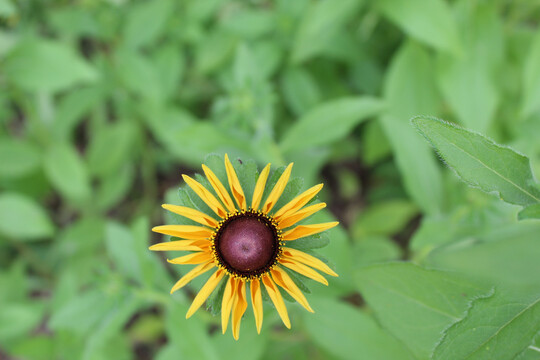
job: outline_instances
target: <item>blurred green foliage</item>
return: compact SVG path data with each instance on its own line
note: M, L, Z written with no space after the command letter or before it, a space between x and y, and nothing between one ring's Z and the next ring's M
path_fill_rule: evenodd
M108 0L0 0L0 358L29 359L326 359L538 359L540 321L540 209L535 200L507 190L508 180L537 195L540 167L540 4L533 0L293 0L154 0L150 1ZM246 313L239 342L218 332L219 319L204 311L185 321L186 306L204 279L195 280L191 288L170 297L169 290L180 271L146 248L160 238L149 233L152 225L164 223L161 202L177 202L182 172L197 172L207 153L224 154L279 166L294 160L297 192L323 181L326 185L320 196L330 209L313 220L340 220L343 225L329 232L329 245L321 250L341 276L326 287L309 282L314 315L288 303L294 328L286 331L269 303L265 303L263 334L257 336L251 311ZM420 129L463 180L526 208L509 204L464 184L440 162L409 119L417 114L441 117L510 146L529 158L510 152L483 153L494 146L481 136L440 124ZM497 164L503 177L492 178L448 145L449 139Z

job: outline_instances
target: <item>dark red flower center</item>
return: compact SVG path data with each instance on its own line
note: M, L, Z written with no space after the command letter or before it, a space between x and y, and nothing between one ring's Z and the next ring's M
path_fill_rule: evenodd
M246 277L256 276L264 272L274 264L279 250L279 239L276 228L272 222L263 215L252 212L246 212L228 218L222 225L215 237L215 249L220 261L230 272Z

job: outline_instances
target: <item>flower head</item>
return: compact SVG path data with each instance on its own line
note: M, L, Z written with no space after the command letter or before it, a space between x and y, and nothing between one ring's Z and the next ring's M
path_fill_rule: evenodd
M283 172L266 197L265 190L270 170L269 163L258 176L249 206L237 174L227 155L225 155L225 170L230 193L211 169L204 165L202 167L213 192L191 177L183 175L185 182L215 215L207 214L191 207L164 204L164 208L198 223L203 226L183 225L168 225L153 227L153 231L182 239L153 245L149 249L157 251L189 251L189 254L169 260L172 264L193 264L198 265L183 276L171 289L171 293L181 288L195 278L209 271L214 271L195 297L185 318L192 316L223 280L225 284L221 306L222 329L225 333L232 314L232 330L234 338L238 339L241 319L247 308L247 296L251 298L257 330L260 334L263 318L262 292L264 287L286 327L290 328L290 320L279 288L284 290L308 311L313 312L304 295L289 275L289 269L326 285L327 281L318 271L334 276L338 275L318 258L287 245L298 239L319 233L336 226L338 221L311 225L296 225L301 221L325 207L324 202L306 206L322 188L322 184L316 185L302 193L274 212L275 206L285 189L291 174L292 162Z

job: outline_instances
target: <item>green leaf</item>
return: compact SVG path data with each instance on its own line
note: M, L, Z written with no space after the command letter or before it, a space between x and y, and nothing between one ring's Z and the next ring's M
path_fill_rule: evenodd
M84 120L84 116L99 108L100 101L103 101L104 91L100 86L91 86L89 87L73 89L58 101L52 129L55 136L62 141L66 141L70 139L73 132L80 122Z
M538 100L540 97L540 31L538 31L527 55L523 69L523 93L522 116L525 117L529 116L540 109L540 105Z
M302 68L290 68L284 72L281 81L281 86L285 101L286 101L289 108L293 111L295 115L300 116L310 109L320 101L321 97L320 91L315 81L309 72Z
M110 297L105 295L100 291L96 289L92 289L65 301L52 315L48 324L52 330L57 330L64 329L74 331L80 334L86 334L104 317L111 307L111 301Z
M318 298L309 300L316 314L304 314L303 318L306 330L310 335L314 342L322 347L328 352L341 359L414 359L410 351L400 342L380 328L373 319L360 310L331 298Z
M130 164L124 164L125 166L119 169L115 175L110 175L103 178L98 189L94 200L97 207L100 211L105 211L117 204L128 194L135 179L134 172L135 172L134 167Z
M6 345L15 340L21 338L29 337L33 329L37 327L42 319L43 311L39 303L35 303L21 304L23 303L11 304L3 304L0 308L0 344Z
M391 239L383 236L370 236L357 239L354 245L354 258L356 266L373 264L391 260L399 260L403 255L403 251L398 244Z
M24 336L16 342L13 342L13 346L8 347L10 354L16 358L38 360L47 360L55 357L55 339L46 335L34 335L32 336Z
M361 155L363 160L368 166L372 166L390 156L391 152L390 144L384 132L381 122L377 121L366 123L362 136L360 144L361 148Z
M156 138L160 141L171 154L194 167L199 167L201 163L208 154L213 153L224 153L232 149L236 149L235 153L244 155L251 152L251 143L236 132L232 132L227 129L221 128L215 124L198 120L187 112L180 109L148 106L141 109L144 114L146 123L153 133Z
M52 145L45 154L44 167L47 176L55 188L65 197L74 201L83 201L89 198L91 194L90 180L83 162L76 150L72 146L67 143L58 143Z
M17 10L14 5L9 1L11 0L0 0L0 16L4 18L8 18L16 14Z
M142 276L141 265L135 247L135 240L130 230L121 224L112 221L107 223L105 233L105 242L108 254L114 266L125 276L136 282L141 282Z
M153 43L163 33L166 28L168 19L172 16L174 3L169 0L156 0L148 2L136 3L130 5L123 31L123 39L128 47L135 48L147 45Z
M104 236L105 221L100 218L88 217L84 217L64 227L58 236L56 242L55 252L54 250L56 260L61 262L66 258L81 258L102 248Z
M514 360L537 360L540 352L540 337L538 333L537 335L532 343L519 355L514 358Z
M153 57L153 61L157 70L158 74L164 94L169 97L173 97L177 95L178 89L185 71L186 61L181 48L172 44L167 46L163 46L157 51Z
M496 12L497 8L493 4L473 5L467 2L462 2L460 7L463 14L459 18L464 18L460 27L464 41L465 52L459 56L448 56L448 54L440 54L438 66L438 81L446 99L463 125L476 131L485 132L493 119L499 100L499 90L496 83L498 76L499 65L503 56L503 36L501 20Z
M328 245L330 242L329 236L325 233L320 233L288 242L287 245L289 247L304 251L307 250L322 248Z
M219 349L220 354L226 354L225 357L231 359L254 360L265 358L265 353L267 349L267 345L271 337L263 334L270 332L272 328L263 322L263 328L258 335L255 326L255 321L249 306L242 320L240 335L238 341L233 338L230 333L223 335L220 333L215 334L211 340L215 349ZM266 317L265 322L271 319L271 317ZM247 297L250 297L248 289Z
M538 246L538 235L540 231L540 221L531 221L502 226L494 226L479 233L467 234L462 235L449 244L430 253L425 260L426 266L446 269L465 274L470 278L475 278L488 282L503 285L507 288L511 288L522 291L540 288L540 279L537 275L540 270L540 264L537 260L540 256L540 246ZM441 228L438 233L445 233L445 229Z
M493 296L486 298L481 298L474 301L466 317L449 328L433 353L433 360L448 359L512 359L523 351L530 345L540 328L540 294L526 295L497 291Z
M329 0L312 3L312 5L304 14L300 23L293 47L292 57L292 61L298 63L303 61L317 54L333 41L340 28L354 15L361 2L357 0Z
M462 180L472 186L487 192L496 192L503 201L524 206L540 202L540 190L535 184L528 158L519 154L512 149L500 146L483 136L466 130L440 120L426 117L416 117L411 121L432 145L450 168L455 171Z
M94 359L94 354L98 353L108 340L114 337L121 332L126 324L140 308L143 303L132 294L126 294L114 304L114 305L100 321L96 328L89 336L85 338L85 345L82 360ZM118 341L115 341L115 345L113 348L117 346Z
M470 301L476 297L487 292L487 289L478 286L454 274L438 271L427 270L409 263L391 263L371 266L358 270L357 275L357 284L363 296L384 328L407 345L417 358L428 358L439 339L443 330L464 316Z
M220 359L219 351L212 343L207 331L200 320L195 317L186 320L185 315L187 311L187 305L176 303L170 305L167 309L166 318L166 326L167 334L170 340L174 345L177 350L177 357L179 353L183 358L190 359L213 360Z
M3 65L3 70L9 80L25 90L34 91L53 92L63 90L80 83L86 83L95 81L98 77L97 71L70 48L59 42L40 39L33 39L21 42L9 53Z
M206 74L214 71L222 66L223 64L233 53L237 42L235 37L225 32L218 31L209 33L209 35L198 41L195 53L195 68L197 73Z
M115 60L116 72L126 88L135 94L154 102L160 102L164 100L164 90L158 70L151 61L145 56L133 50L123 49L119 49L115 55Z
M87 155L89 171L94 175L102 177L109 175L118 171L120 167L124 164L129 156L134 153L135 144L137 137L137 128L135 123L131 121L122 121L106 126L93 137L89 147Z
M457 28L451 11L447 3L442 0L431 0L427 2L422 0L411 0L407 1L393 0L382 0L376 2L376 6L383 14L400 27L409 35L437 49L451 52L458 53L460 49L457 33Z
M518 214L518 218L519 220L530 219L540 219L540 204L534 204L525 208L521 211Z
M304 115L295 123L290 128L284 135L280 145L284 152L289 152L301 150L314 146L327 144L340 139L347 135L354 127L364 120L377 114L383 109L383 105L381 101L375 98L369 97L356 97L354 98L342 98L337 100L333 100L319 105Z
M236 34L240 37L246 39L253 39L258 38L272 31L275 26L275 13L266 9L256 10L249 10L244 8L238 10L231 16L225 17L221 23L221 27L232 33Z
M41 160L41 156L38 149L29 142L6 138L2 138L0 141L0 159L3 159L0 163L0 177L5 178L16 178L30 173L36 170L40 166Z
M141 281L146 288L157 289L166 291L170 291L171 278L166 269L163 265L160 258L155 253L148 250L148 246L150 245L150 233L148 230L151 226L148 218L143 216L136 219L131 226L130 230L134 240L133 247L139 262L142 275Z
M417 210L415 206L409 202L401 200L394 200L392 201L382 202L376 203L369 207L363 212L358 217L354 222L353 227L353 238L358 240L367 235L391 235L402 229L412 218L416 214Z
M433 78L433 66L430 54L415 43L409 42L400 48L398 54L393 58L385 80L384 89L384 96L385 102L388 106L388 113L384 114L380 119L384 131L390 143L407 192L425 213L435 213L439 212L443 202L441 171L432 152L419 135L409 126L408 119L412 116L424 113L432 114L438 111L439 100Z
M14 193L4 193L0 195L0 234L16 240L33 240L51 237L55 231L54 226L44 209L38 204L28 197Z

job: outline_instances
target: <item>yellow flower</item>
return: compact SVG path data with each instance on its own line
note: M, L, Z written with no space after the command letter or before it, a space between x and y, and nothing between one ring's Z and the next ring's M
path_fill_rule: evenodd
M230 193L210 168L202 164L203 170L216 195L191 177L183 175L185 182L209 207L220 220L194 209L188 207L164 204L164 208L201 224L203 226L179 225L154 226L153 231L183 239L154 245L149 248L156 251L191 251L191 253L168 261L174 264L197 264L194 268L183 276L171 289L171 293L181 288L198 276L209 271L214 271L194 299L187 313L186 319L193 315L224 278L226 278L221 310L222 329L225 334L232 313L232 330L234 338L238 340L241 319L247 308L246 286L249 282L249 292L257 329L260 334L263 319L262 286L266 290L286 327L290 329L290 321L279 287L285 291L308 311L313 312L304 295L284 269L287 268L326 285L327 281L317 270L332 276L338 275L320 260L306 253L287 246L288 242L324 231L336 226L338 222L293 226L297 223L325 207L325 203L305 206L322 188L322 183L305 191L275 212L273 210L288 182L292 168L292 162L284 171L263 203L263 195L270 169L269 163L258 176L250 207L247 203L245 195L236 173L226 154L225 165Z

